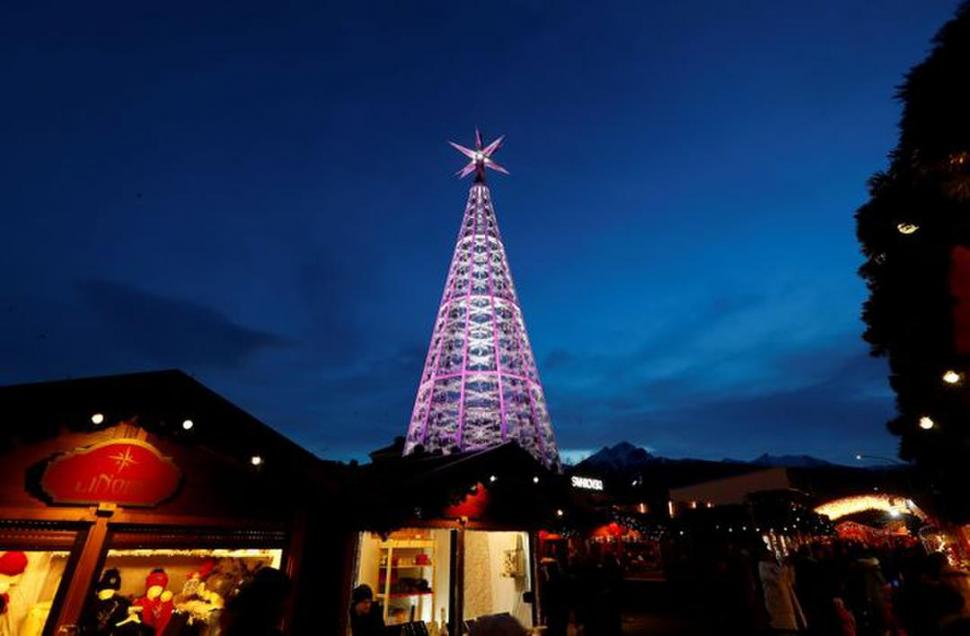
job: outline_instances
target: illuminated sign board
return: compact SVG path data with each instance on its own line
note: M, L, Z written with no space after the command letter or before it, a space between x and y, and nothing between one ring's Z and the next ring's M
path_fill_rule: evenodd
M119 438L78 449L58 456L47 465L40 482L41 487L53 503L80 505L111 503L121 506L154 506L172 497L180 485L181 473L170 458L165 457L154 446L137 439Z
M572 476L571 479L571 483L572 487L581 489L601 491L604 489L602 480L590 477Z

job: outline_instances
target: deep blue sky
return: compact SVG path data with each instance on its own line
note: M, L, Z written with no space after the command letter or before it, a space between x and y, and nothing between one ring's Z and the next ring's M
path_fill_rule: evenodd
M926 54L932 34L954 11L957 1L665 2L522 2L223 3L41 3L0 9L0 269L0 384L178 366L324 457L360 456L405 430L468 186L452 177L463 161L444 141L470 143L473 127L509 137L497 158L514 174L490 178L497 210L561 448L577 452L625 439L669 456L750 457L763 453L808 453L844 462L856 451L891 454L896 444L883 427L893 408L883 363L867 358L858 311L865 294L852 214L865 199L865 182L894 144L899 107L891 97L904 72Z

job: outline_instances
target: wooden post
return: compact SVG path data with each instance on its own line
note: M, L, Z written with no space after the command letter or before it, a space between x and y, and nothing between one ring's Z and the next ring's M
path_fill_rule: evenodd
M460 519L457 528L451 532L450 592L449 597L449 634L461 635L460 629L463 622L464 576L465 536L467 519Z
M291 585L291 592L286 601L283 624L283 631L287 634L292 633L296 600L296 595L300 588L301 564L303 563L306 542L308 519L306 511L301 509L293 518L290 533L286 562L282 565Z
M531 610L533 627L540 626L540 619L545 619L541 614L539 603L539 598L542 591L540 578L537 566L539 558L537 551L539 545L536 532L531 530L527 532L528 542L528 548L529 558L527 566L529 569L529 577L533 599Z
M99 512L94 524L89 527L72 577L59 615L56 624L55 634L69 636L77 633L77 627L86 603L91 585L94 580L108 533L108 520L111 510Z

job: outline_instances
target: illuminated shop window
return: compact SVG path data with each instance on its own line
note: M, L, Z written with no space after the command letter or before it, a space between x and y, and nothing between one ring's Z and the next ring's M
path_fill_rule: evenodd
M450 560L450 530L411 528L393 532L385 540L373 533L361 533L356 585L369 585L387 624L400 624L416 621L440 620L447 615L448 601L448 575Z
M13 550L0 553L0 603L3 607L0 616L0 634L16 636L41 636L51 612L52 605L63 577L70 553L66 551Z
M204 636L218 634L221 615L227 599L261 567L281 567L282 549L194 549L164 548L160 549L112 549L108 551L103 567L82 617L83 633L105 635L118 633L119 629L126 626L134 634L140 626L151 627L155 634Z

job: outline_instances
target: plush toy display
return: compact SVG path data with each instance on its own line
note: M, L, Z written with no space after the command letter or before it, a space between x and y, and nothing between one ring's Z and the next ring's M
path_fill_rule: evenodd
M164 569L155 567L146 578L146 591L144 596L138 598L134 601L133 606L141 609L141 619L144 624L153 628L157 634L163 634L174 609L172 592L166 589L169 581L168 577Z
M25 571L28 563L26 554L19 551L9 551L0 556L0 614L7 612L10 598L9 593L10 587L18 582L21 574Z
M112 568L104 571L95 588L95 595L88 607L82 620L83 634L109 635L114 632L117 625L127 620L129 616L130 601L118 593L121 588L121 577L118 569Z

